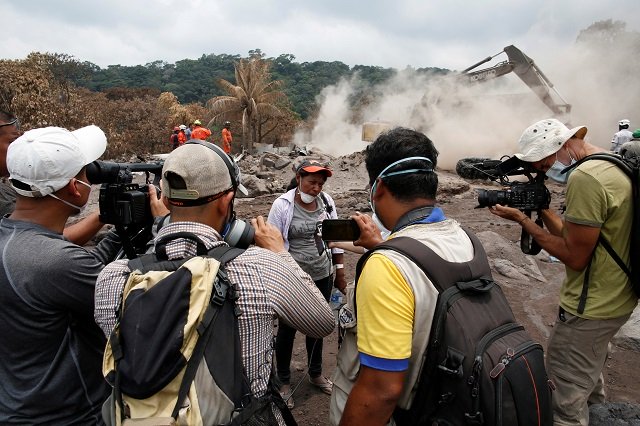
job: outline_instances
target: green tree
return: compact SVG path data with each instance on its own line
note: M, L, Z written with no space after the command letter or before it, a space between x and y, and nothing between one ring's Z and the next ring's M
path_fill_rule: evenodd
M228 116L240 113L242 118L242 140L243 148L253 154L253 143L258 137L261 120L282 115L281 106L287 96L280 90L283 84L281 80L272 80L270 74L270 61L265 60L254 54L254 59L241 59L235 66L235 84L223 79L217 81L227 95L213 97L206 103L213 117L207 126L210 127L223 120Z

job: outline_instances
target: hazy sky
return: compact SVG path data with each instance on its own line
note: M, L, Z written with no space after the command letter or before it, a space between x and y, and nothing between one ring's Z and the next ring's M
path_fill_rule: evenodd
M462 69L482 58L498 52L506 45L514 44L539 62L554 50L572 44L580 30L599 20L610 19L627 21L629 30L640 29L640 0L398 0L394 1L296 0L102 0L0 0L3 22L0 32L0 59L21 59L32 51L66 53L104 67L112 64L129 65L144 64L157 60L172 62L187 58L194 59L209 53L246 55L249 49L260 48L269 57L290 52L299 62L320 60L398 68L434 66L453 69Z
M354 90L353 81L342 81L326 89L318 96L319 114L312 130L295 135L294 141L300 145L315 145L337 155L362 149L360 121L384 121L426 130L441 151L440 166L453 167L458 158L473 156L497 157L512 151L524 127L551 114L530 90L512 74L478 87L468 94L464 87L439 86L437 82L428 81L404 68L437 67L461 70L513 43L535 61L574 108L566 123L589 125L588 140L607 149L619 119L630 118L633 128L640 127L640 65L636 43L614 48L575 44L578 33L595 22L609 19L626 22L626 31L635 34L640 30L640 0L398 0L394 1L276 0L0 0L3 24L0 28L0 59L23 59L32 51L71 54L79 60L92 62L104 68L110 65L142 65L158 60L173 63L182 59L195 59L204 54L226 54L246 56L249 50L259 48L269 57L292 53L298 62L322 60L397 68L404 71L377 91L385 95L362 111L360 119L352 119L349 99ZM518 94L511 102L499 95L510 93ZM428 98L429 108L418 107ZM504 54L493 60L507 60Z

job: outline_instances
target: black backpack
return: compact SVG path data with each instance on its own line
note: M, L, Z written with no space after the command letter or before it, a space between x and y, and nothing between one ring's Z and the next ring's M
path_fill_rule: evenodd
M129 261L131 273L123 291L118 321L107 345L103 370L107 381L113 384L113 393L103 408L103 418L108 426L145 424L166 425L199 423L227 425L278 425L272 407L278 407L288 425L295 425L295 421L276 388L271 376L267 394L259 399L253 395L243 367L237 317L242 314L235 302L238 298L235 286L228 280L224 265L245 251L226 245L208 249L196 235L182 231L156 241L156 252ZM199 255L177 260L167 260L166 242L179 237L190 239L197 243Z
M378 245L359 260L356 271L356 282L368 257L377 250L388 249L401 253L421 268L439 292L428 344L412 404L407 410L396 408L393 417L397 425L472 425L537 426L552 425L551 384L546 373L542 346L531 339L522 325L516 323L511 309L501 289L493 280L485 251L477 237L465 229L474 246L474 259L468 262L458 263L445 261L425 245L410 237L396 237Z
M640 196L639 192L640 176L640 158L633 156L623 158L617 155L604 153L598 153L587 156L568 167L562 170L562 174L589 160L603 160L614 164L630 178L632 186L632 192L633 214L631 230L630 251L630 260L639 258L640 254ZM600 235L597 242L602 245L617 264L625 273L629 277L631 285L636 295L640 298L640 268L637 261L635 268L632 260L628 266L615 251L604 237ZM589 274L593 255L585 271L585 277L578 307L578 313L582 314L585 309L588 292L589 282Z

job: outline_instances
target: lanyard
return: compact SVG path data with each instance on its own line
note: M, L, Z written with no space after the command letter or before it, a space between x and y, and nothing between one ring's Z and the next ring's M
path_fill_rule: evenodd
M420 223L424 224L427 223L434 223L442 221L446 219L443 211L439 207L427 206L428 207L423 207L412 210L404 214L399 220L392 232L394 233L410 225Z

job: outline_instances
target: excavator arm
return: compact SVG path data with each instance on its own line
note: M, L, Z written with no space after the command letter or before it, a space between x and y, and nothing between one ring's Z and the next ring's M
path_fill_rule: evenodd
M484 59L462 71L461 75L471 83L486 81L509 73L514 72L541 100L556 116L563 116L571 112L571 105L566 102L555 88L551 82L535 63L535 62L520 50L511 44L497 54ZM494 66L488 68L472 71L477 67L490 61L501 53L506 53L508 60L501 62Z

